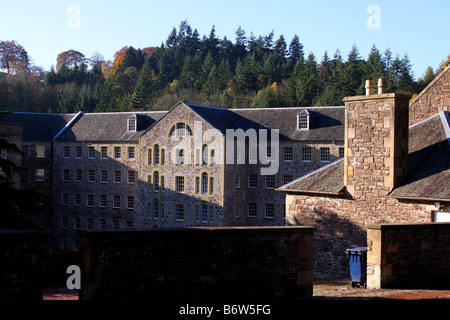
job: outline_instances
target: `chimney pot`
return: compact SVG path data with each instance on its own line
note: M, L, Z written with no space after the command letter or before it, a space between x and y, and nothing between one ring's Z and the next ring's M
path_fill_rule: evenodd
M366 91L366 95L370 95L374 94L375 86L374 81L372 80L366 80L366 86L365 84Z
M382 94L385 93L386 81L385 79L381 78L379 78L378 81L378 94Z

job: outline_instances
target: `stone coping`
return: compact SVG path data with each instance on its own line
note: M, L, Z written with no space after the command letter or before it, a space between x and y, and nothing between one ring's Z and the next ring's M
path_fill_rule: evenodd
M440 222L442 223L431 222L427 223L425 222L423 223L397 223L375 224L370 224L366 225L367 230L368 229L377 230L390 230L395 229L416 228L437 228L446 227L450 228L450 222Z
M381 94L362 95L356 96L346 97L342 100L345 102L348 102L364 100L373 100L382 99L397 98L406 99L410 100L411 96L407 94L393 93L385 93Z

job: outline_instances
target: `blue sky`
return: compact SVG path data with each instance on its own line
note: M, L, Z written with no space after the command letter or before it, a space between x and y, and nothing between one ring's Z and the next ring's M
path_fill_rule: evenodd
M117 1L111 0L17 0L11 1L0 0L0 40L16 40L25 48L35 64L49 70L52 65L56 65L56 58L59 53L71 49L79 51L89 58L96 52L111 60L115 52L124 46L139 48L158 46L165 41L173 27L178 28L181 21L187 20L192 28L198 30L201 36L209 34L213 25L219 38L225 37L234 42L236 29L240 26L249 34L266 36L273 30L275 41L282 34L288 43L296 33L304 46L305 54L313 52L319 62L326 50L331 57L338 48L345 61L353 43L357 46L362 57L366 58L373 44L383 53L389 47L394 54L402 56L406 53L410 56L415 78L422 76L429 65L435 70L450 52L448 37L450 29L450 17L448 13L448 0L409 1L403 0L343 0L339 1L325 0L304 1L300 0L230 0L226 1L206 0L183 1L179 0L140 1L136 0Z

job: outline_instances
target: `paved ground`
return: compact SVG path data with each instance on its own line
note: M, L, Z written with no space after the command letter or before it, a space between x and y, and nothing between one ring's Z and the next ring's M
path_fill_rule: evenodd
M374 290L363 288L352 288L349 281L318 281L314 283L314 289L312 299L317 300L325 299L336 300L417 300L448 300L450 304L450 287L432 289L428 288L424 289L382 289ZM59 284L45 284L43 298L45 300L78 300L78 294L77 290L70 290Z

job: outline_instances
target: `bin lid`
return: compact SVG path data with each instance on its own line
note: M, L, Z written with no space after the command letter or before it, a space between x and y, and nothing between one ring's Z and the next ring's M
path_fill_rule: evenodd
M346 253L349 254L349 253L352 254L362 254L360 253L365 252L367 251L367 247L358 247L354 248L350 248L346 249Z

